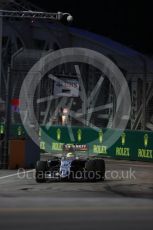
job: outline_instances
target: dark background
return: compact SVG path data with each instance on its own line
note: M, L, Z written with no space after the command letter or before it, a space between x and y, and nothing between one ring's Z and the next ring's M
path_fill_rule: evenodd
M89 31L101 34L114 40L124 44L134 49L142 52L148 55L153 56L153 10L152 1L146 0L132 0L124 0L122 1L116 0L57 0L28 0L32 3L50 12L56 12L58 11L71 13L74 17L73 26L85 29Z

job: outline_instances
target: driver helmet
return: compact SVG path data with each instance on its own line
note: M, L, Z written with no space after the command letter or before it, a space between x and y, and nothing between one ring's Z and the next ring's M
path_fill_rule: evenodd
M71 152L70 152L66 154L66 158L74 158L75 156L75 154Z

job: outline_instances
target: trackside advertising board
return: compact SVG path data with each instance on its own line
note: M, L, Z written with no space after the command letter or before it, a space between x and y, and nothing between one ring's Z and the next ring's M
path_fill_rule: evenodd
M116 130L109 130L111 134L111 132L116 132L119 137L117 141L112 145L108 147L105 143L107 143L104 138L105 138L105 133L109 129L101 129L97 131L91 128L71 127L53 126L49 128L42 127L40 137L40 148L46 152L58 152L63 151L63 144L77 144L81 146L87 145L88 149L84 151L84 154L93 155L101 155L106 157L117 158L115 159L133 160L148 161L153 162L153 132L132 131L128 130L124 131ZM49 136L49 139L44 137Z
M74 97L78 97L79 95L79 83L77 79L64 78L60 78L60 80L56 81L55 80L53 93L55 96L59 96Z
M111 141L111 133L114 133L119 137L112 145L108 146L107 138L109 138L104 134L109 130L107 129L100 129L97 131L91 128L78 127L56 126L44 127L46 126L41 126L39 133L40 148L42 152L55 153L59 152L59 153L63 151L63 146L66 144L73 144L77 145L78 149L82 154L89 155L99 155L112 158L119 159L129 160L146 161L153 162L153 132L145 131L137 131L125 130L125 131L109 129L110 141ZM26 132L24 128L21 124L17 124L10 127L10 139L15 139L28 138ZM0 123L0 134L3 138L5 134L5 125Z

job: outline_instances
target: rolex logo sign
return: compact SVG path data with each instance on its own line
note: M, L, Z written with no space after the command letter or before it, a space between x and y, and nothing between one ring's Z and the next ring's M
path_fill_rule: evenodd
M77 139L79 143L82 139L82 132L80 128L77 132Z
M148 145L148 134L145 134L144 137L144 146L147 147Z
M121 136L121 141L122 145L125 145L126 139L126 134L123 132Z
M56 132L57 136L57 140L60 141L61 139L61 130L58 128Z
M103 134L102 130L99 130L99 143L102 143L103 141Z

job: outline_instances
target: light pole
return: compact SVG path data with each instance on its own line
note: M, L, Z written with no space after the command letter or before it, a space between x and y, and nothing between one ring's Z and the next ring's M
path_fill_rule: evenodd
M142 126L143 132L146 128L146 102L147 98L146 98L147 82L147 62L145 56L141 55L139 55L140 59L142 60L144 72L143 78L143 82L142 97L142 119L141 124L142 122Z

